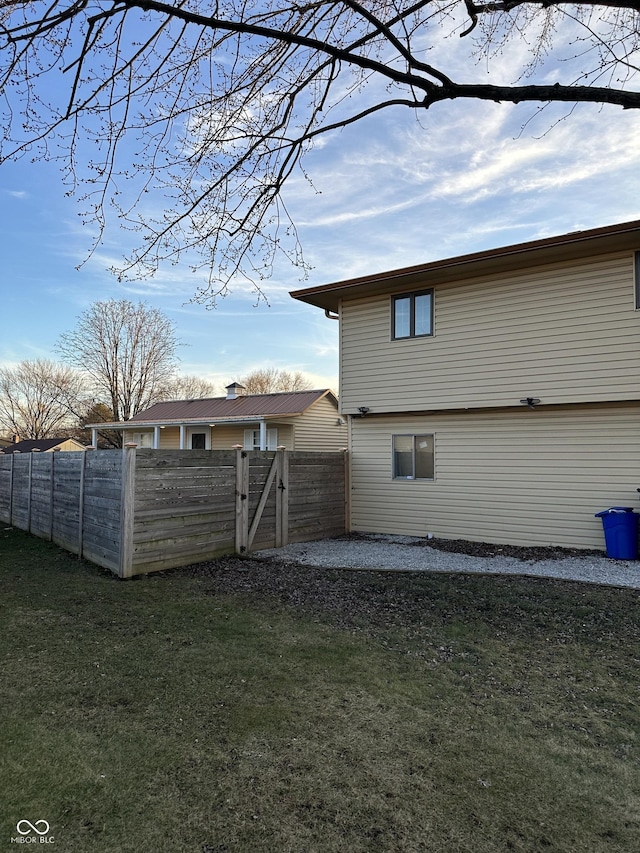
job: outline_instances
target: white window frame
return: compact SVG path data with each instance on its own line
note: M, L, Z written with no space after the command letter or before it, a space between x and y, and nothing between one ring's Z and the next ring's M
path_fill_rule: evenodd
M133 432L132 435L131 441L136 444L138 448L153 449L154 447L154 430L144 430L146 431Z
M205 434L205 450L211 450L211 429L202 427L190 427L187 431L187 435L186 440L188 449L192 449L192 440L194 434Z
M244 430L244 450L260 450L260 429L248 428ZM266 431L267 445L266 450L276 450L278 445L278 428L268 428Z

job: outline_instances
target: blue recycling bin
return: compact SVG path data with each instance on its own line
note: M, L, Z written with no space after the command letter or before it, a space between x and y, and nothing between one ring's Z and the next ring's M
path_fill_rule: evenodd
M594 517L601 517L603 525L607 556L614 559L638 560L638 547L639 515L635 513L631 507L610 507L609 509L596 513Z

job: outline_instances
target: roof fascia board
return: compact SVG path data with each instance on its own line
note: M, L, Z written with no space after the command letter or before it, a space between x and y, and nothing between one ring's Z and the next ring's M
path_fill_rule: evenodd
M229 424L258 423L262 421L277 421L281 418L300 416L301 412L289 413L280 413L273 415L265 415L247 416L239 418L217 418L213 417L196 420L176 420L134 421L91 424L87 424L86 427L102 430L129 430L150 429L155 427L204 426L215 424L225 425Z
M578 231L563 235L425 263L420 265L388 271L290 292L291 297L338 313L341 299L378 295L410 288L419 283L424 286L465 278L477 277L560 261L573 260L587 254L592 255L640 248L640 220L586 231Z

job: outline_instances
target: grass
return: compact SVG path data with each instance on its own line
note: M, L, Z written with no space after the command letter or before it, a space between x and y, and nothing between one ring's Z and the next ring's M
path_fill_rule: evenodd
M18 820L48 820L55 850L84 853L130 851L294 851L299 853L553 851L594 853L638 850L640 834L640 596L634 591L524 578L330 572L231 560L125 582L48 544L14 530L0 531L0 596L3 663L0 790L3 802L0 849L13 849Z

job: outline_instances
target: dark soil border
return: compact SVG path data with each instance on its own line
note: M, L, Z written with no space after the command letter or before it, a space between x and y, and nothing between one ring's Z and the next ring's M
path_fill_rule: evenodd
M523 546L478 542L460 539L453 540L436 538L421 538L405 543L414 547L429 547L443 552L459 554L484 558L501 557L510 557L526 562L535 562L551 560L563 560L569 558L582 558L605 557L605 551L587 549L569 548L557 546ZM336 538L340 541L380 541L380 537L373 534L352 533Z

